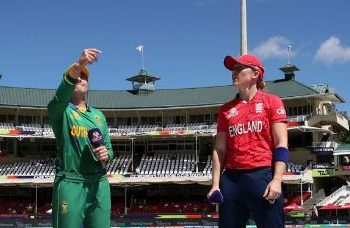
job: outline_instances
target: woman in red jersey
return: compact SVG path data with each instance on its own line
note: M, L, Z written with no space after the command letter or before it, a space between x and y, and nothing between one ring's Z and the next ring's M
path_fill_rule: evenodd
M284 227L283 201L281 189L282 176L288 159L287 138L287 116L281 99L274 95L263 92L264 86L263 79L264 69L260 60L255 55L244 55L237 58L227 56L224 61L225 67L231 71L233 84L239 91L234 99L226 103L219 109L217 133L213 156L212 186L207 198L221 201L219 208L219 227L230 228L245 227L250 214L258 227L270 228L275 227Z

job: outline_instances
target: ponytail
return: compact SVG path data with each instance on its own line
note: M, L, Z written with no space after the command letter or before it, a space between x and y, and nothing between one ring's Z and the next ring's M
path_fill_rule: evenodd
M259 76L259 78L257 82L257 89L260 90L265 90L266 89L266 85L265 81L262 80L262 77Z

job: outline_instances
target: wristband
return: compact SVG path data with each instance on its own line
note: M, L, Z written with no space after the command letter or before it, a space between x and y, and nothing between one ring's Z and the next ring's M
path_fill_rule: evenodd
M278 147L276 148L275 148L273 152L274 156L274 162L278 161L282 161L282 162L286 163L288 162L289 152L287 148L283 147Z
M75 70L72 68L76 67L80 67L80 71L88 80L89 78L89 71L87 67L85 66L77 66L77 63L73 63L75 64L70 65L67 70L68 71L65 71L69 73L71 70Z
M70 76L68 73L69 72L66 72L63 77L66 82L71 85L76 85L78 81Z

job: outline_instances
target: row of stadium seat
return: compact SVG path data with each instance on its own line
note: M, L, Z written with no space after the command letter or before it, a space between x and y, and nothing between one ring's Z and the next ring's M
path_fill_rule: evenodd
M163 214L161 213L190 214L196 213L203 214L210 214L215 213L216 209L214 204L209 204L205 197L199 198L199 197L179 199L175 197L173 198L158 196L160 197L151 197L138 199L134 198L127 209L127 213L132 215L143 214ZM24 215L28 217L35 213L35 206L29 198L23 197L18 197L9 199L0 197L0 218L7 218L16 217L19 215ZM112 216L119 216L125 214L125 202L119 198L112 197L111 204L111 212ZM48 201L38 202L38 215L48 215L52 213L52 209L50 199L46 199ZM285 206L294 203L292 200L284 203Z
M194 154L156 154L152 156L144 154L139 165L136 169L136 174L144 175L147 174L190 174L195 172L196 167ZM40 159L21 162L16 162L8 164L0 164L0 176L31 176L42 175L47 176L55 174L54 159L50 158L45 159ZM121 154L107 164L107 174L126 174L131 172L129 170L132 160L131 154ZM211 156L209 156L205 165L206 169L202 172L206 174L211 173Z
M210 154L207 159L206 164L202 172L204 174L208 175L212 173L212 157Z
M161 200L153 198L150 199L136 200L135 199L128 210L128 214L172 213L215 213L215 206L209 203L204 199L188 199L184 200L172 199ZM24 197L18 198L12 198L11 199L0 198L0 218L6 217L10 218L17 215L26 215L27 217L35 213L35 205L28 199ZM116 216L123 215L125 211L124 209L125 205L123 201L119 199L112 197L112 206L111 210L112 216ZM38 215L47 215L52 213L51 203L49 201L45 202L40 202L38 205Z
M54 169L54 160L52 159L41 159L39 160L33 160L25 162L16 162L8 164L1 164L0 167L0 176L20 176L47 175L53 175L55 174Z
M299 175L305 170L305 167L303 165L299 164L294 164L290 162L288 164L287 162L286 169L286 174Z
M17 198L11 198L11 200L7 200L4 198L0 198L0 206L1 204L0 211L0 215L9 215L28 214L34 214L34 207L30 200L25 198L26 197L19 197Z
M129 168L132 161L132 159L131 154L125 154L120 156L119 156L108 163L107 168L107 173L110 174L127 174Z
M136 170L136 174L144 175L159 174L190 174L196 172L196 161L195 154L173 153L172 154L166 153L158 153L154 154L143 154L141 161ZM16 162L9 164L0 164L0 175L16 176L31 175L54 175L54 159L50 158L45 159L33 160L25 162ZM131 154L123 154L118 156L109 163L107 167L108 174L127 174L132 161ZM296 165L292 163L287 163L287 174L299 175L303 170L303 165ZM203 170L200 172L207 175L211 174L212 166L212 160L211 155L208 155Z
M216 129L216 122L213 123L208 125L207 123L196 123L178 124L167 124L165 128L167 130L195 130L212 129Z
M176 124L169 124L164 128L157 124L153 125L143 125L145 124L137 125L129 125L109 126L109 133L114 136L119 136L136 135L148 132L158 131L162 131L164 130L168 131L185 130L195 130L199 131L206 130L216 130L216 122L210 125L203 123ZM8 131L16 131L16 134L20 134L41 135L47 137L53 137L54 134L50 125L45 123L42 127L39 123L23 124L16 126L12 123L0 123L0 134L12 134Z
M137 214L160 213L202 213L206 214L215 212L215 205L209 204L205 198L201 199L189 198L184 199L174 198L158 199L160 198L148 198L146 199L134 200L129 210L128 210L130 214Z
M43 129L51 128L50 124L45 124L41 125L40 123L24 123L17 125L13 123L7 122L0 122L0 129L10 129L10 130L18 128L31 131L40 131ZM163 130L163 126L162 128L159 124L135 124L133 125L119 125L115 126L109 125L108 127L117 131L125 130L130 131L146 131ZM167 124L164 128L164 129L169 130L174 130L197 129L197 130L211 128L216 128L216 122L213 123L208 125L207 123L203 123L171 124Z
M146 174L190 174L195 172L196 162L195 158L195 154L163 154L159 154L149 155L143 154L139 167L136 169L136 173L141 175Z
M0 129L12 130L16 128L15 127L13 123L5 122L0 122Z
M295 204L300 205L301 205L302 199L303 201L304 202L311 198L311 193L307 191L308 192L304 192L301 197L300 193L295 193L291 195L289 195L286 193L284 193L284 201L285 205Z

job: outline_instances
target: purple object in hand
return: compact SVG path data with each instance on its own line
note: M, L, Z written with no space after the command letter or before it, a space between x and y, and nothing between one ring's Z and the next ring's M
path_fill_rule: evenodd
M99 128L93 128L88 131L88 137L91 144L93 148L96 148L101 146L105 144L104 143L102 133ZM96 155L93 151L91 151L91 155L92 155L94 160L97 161L98 161L98 159ZM106 163L104 161L100 161L101 164L104 169L106 169Z
M88 131L88 137L92 146L95 148L96 148L103 145L104 144L102 134L99 128L93 128Z
M223 196L222 194L219 190L215 190L208 198L208 199L210 203L214 203L218 204L223 202L224 198L223 200Z

